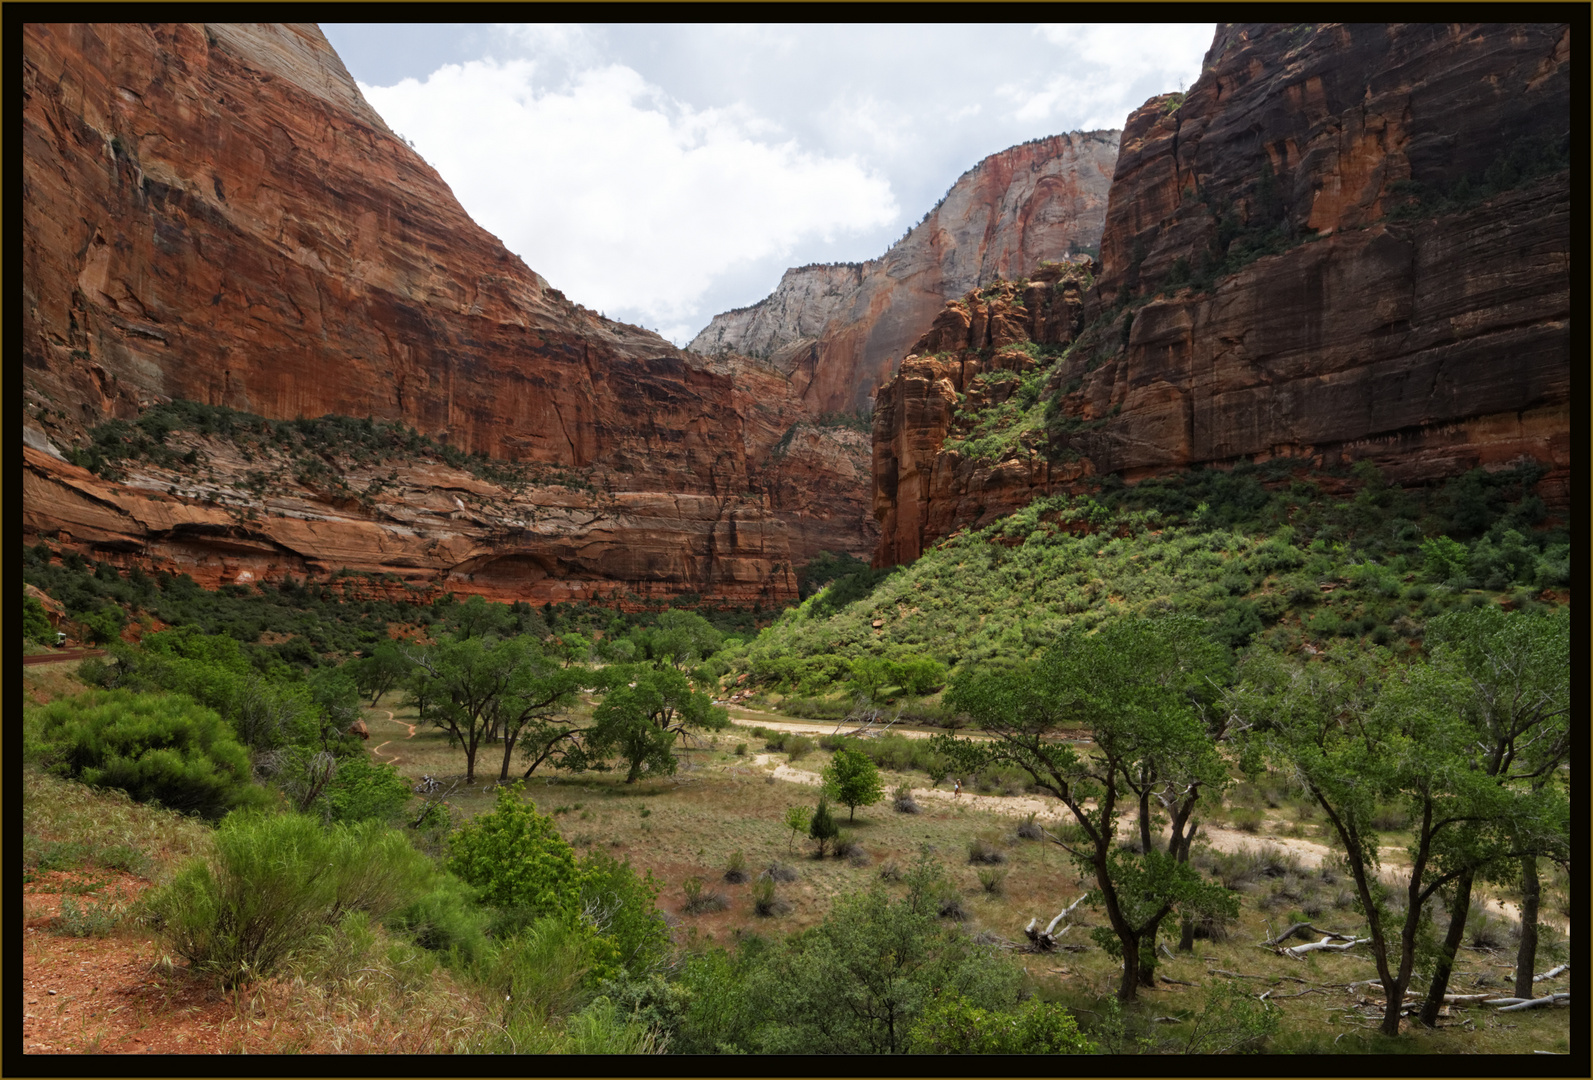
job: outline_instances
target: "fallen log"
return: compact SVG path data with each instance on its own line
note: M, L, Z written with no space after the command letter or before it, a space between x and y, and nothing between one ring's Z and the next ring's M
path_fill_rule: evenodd
M1526 1000L1500 1008L1498 1012L1514 1012L1546 1006L1551 1006L1570 999L1570 993L1548 995L1543 997Z
M1567 963L1554 968L1547 972L1533 976L1534 983L1555 978L1569 969L1570 965Z
M1329 939L1344 940L1351 939L1351 935L1316 928L1310 922L1297 922L1282 932L1262 943L1266 947L1275 947L1296 936L1302 936L1307 932L1313 934L1326 935Z
M1280 951L1296 959L1301 959L1307 953L1323 950L1338 951L1345 951L1357 945L1370 942L1371 938L1361 939L1352 938L1341 943L1334 943L1331 936L1325 936L1320 941L1290 948L1285 948Z

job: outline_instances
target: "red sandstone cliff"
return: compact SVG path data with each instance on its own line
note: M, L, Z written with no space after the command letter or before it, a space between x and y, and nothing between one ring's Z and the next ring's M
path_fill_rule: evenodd
M26 437L25 528L30 534L65 530L81 543L205 566L241 558L261 571L349 567L471 578L481 591L530 589L527 595L694 592L735 599L791 594L791 567L821 548L860 551L872 546L866 484L847 482L865 468L866 451L836 434L815 433L799 455L770 456L806 413L788 377L733 358L713 365L638 328L612 322L569 302L468 217L435 171L386 129L313 25L26 25L23 46L23 345ZM329 506L307 490L247 522L215 513L196 497L150 495L176 485L171 477L140 467L116 485L74 469L43 448L79 442L87 427L177 397L283 418L334 413L404 421L457 447L495 457L579 469L603 495L537 493L488 521L434 516L431 467L418 467L374 508ZM239 485L224 448L211 445L216 499ZM513 524L551 507L543 530ZM406 505L423 519L405 524Z
M1019 278L1075 249L1098 246L1119 135L1114 130L1053 136L1014 147L984 159L960 178L937 207L882 257L860 264L818 265L789 269L773 294L751 307L718 315L687 347L702 354L728 350L764 357L790 377L811 411L817 413L861 410L947 299L1000 278Z
M1153 98L1125 124L1101 248L1102 274L1082 313L1088 328L1051 376L1047 392L1064 396L1049 455L1075 469L1139 477L1180 467L1288 454L1329 462L1370 458L1396 481L1422 482L1530 456L1551 466L1539 492L1552 507L1568 505L1570 336L1570 183L1563 161L1569 134L1569 29L1563 25L1328 25L1219 27L1200 78L1185 95ZM900 562L977 516L984 502L1019 505L1059 482L1018 446L986 477L971 473L962 486L901 479L948 474L938 457L956 407L931 404L921 363L909 363L881 394L875 434L876 512L885 528L876 562ZM1245 247L1275 252L1245 262Z

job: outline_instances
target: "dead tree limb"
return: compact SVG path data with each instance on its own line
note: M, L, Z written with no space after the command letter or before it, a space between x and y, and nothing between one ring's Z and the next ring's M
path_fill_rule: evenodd
M1543 981L1555 978L1569 969L1570 964L1564 964L1550 970L1542 974L1534 975L1533 980L1534 983Z
M1269 947L1275 947L1296 936L1303 936L1307 932L1312 934L1325 935L1328 939L1341 940L1349 940L1354 936L1317 928L1308 922L1297 922L1262 944Z
M1345 951L1357 945L1369 943L1372 938L1358 939L1352 938L1341 943L1333 943L1332 936L1325 936L1320 941L1295 947L1281 949L1282 953L1296 959L1302 959L1305 954L1319 950Z
M1525 1000L1499 1008L1498 1012L1516 1012L1546 1006L1551 1006L1563 1002L1568 1002L1570 998L1570 993L1548 995L1543 997Z
M1088 894L1081 895L1070 905L1056 916L1043 930L1039 930L1039 921L1037 917L1031 918L1024 931L1036 951L1045 952L1054 951L1059 945L1059 940L1072 926L1064 926L1060 931L1056 930L1057 925L1073 912Z

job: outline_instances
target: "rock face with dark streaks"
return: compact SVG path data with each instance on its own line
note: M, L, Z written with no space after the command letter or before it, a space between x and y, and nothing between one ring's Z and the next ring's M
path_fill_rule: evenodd
M861 264L815 265L787 270L774 293L751 307L718 315L687 347L710 354L725 349L763 357L790 377L813 413L860 411L947 300L999 279L1022 279L1041 265L1099 245L1118 139L1117 131L1095 131L1042 138L989 156L959 178L942 202L882 257Z
M1201 76L1186 94L1155 97L1127 119L1102 238L1100 280L1085 301L1080 338L1051 374L1046 392L1059 397L1045 455L1078 470L1137 478L1186 467L1286 455L1332 464L1368 458L1399 483L1422 483L1530 457L1550 467L1538 491L1552 508L1568 506L1570 339L1569 27L1562 25L1243 25L1219 26ZM885 527L876 562L898 562L977 517L937 500L933 483L902 499L902 458L882 451L882 444L916 445L919 463L949 428L921 393L915 416L876 426L876 512ZM1025 466L1032 480L1027 497L997 468L1004 505L1054 488L1054 476ZM881 400L910 398L922 364L909 362ZM978 507L966 489L945 498Z
M541 598L626 592L746 600L792 594L792 567L823 547L860 552L874 546L865 484L842 481L866 470L866 450L830 433L765 476L775 446L807 417L788 377L735 355L711 364L639 328L613 322L568 301L468 217L435 171L383 125L316 27L305 25L35 25L23 28L23 319L27 531L68 534L88 546L205 567L244 559L261 572L350 567L458 580L468 589ZM369 506L337 505L337 497L305 488L251 521L217 511L242 481L219 446L204 485L137 465L117 484L69 467L60 455L98 423L181 398L274 418L336 414L403 422L458 449L499 459L578 471L585 485L528 505L504 491L502 515L436 516L423 463Z

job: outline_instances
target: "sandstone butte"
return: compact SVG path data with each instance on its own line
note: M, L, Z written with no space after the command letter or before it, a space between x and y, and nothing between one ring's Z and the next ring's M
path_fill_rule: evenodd
M787 375L735 355L706 358L571 303L469 218L437 173L383 124L314 25L28 25L23 32L23 187L24 533L106 557L189 571L203 584L355 569L507 599L700 596L743 603L794 596L794 567L822 549L863 553L874 547L866 434L816 427ZM367 506L336 489L290 484L258 501L240 488L253 464L216 439L191 442L209 461L205 477L180 477L136 462L117 483L65 463L60 452L97 424L179 397L283 419L332 413L404 422L456 448L580 477L511 491L430 459L413 463ZM376 473L341 459L330 464L346 484L364 491Z
M1444 194L1525 145L1567 146L1570 130L1569 27L1560 25L1227 25L1219 26L1199 78L1186 94L1154 97L1127 119L1102 234L1100 274L1068 326L1036 327L1029 293L1004 289L975 329L974 296L950 306L878 395L874 418L875 511L883 528L875 565L905 563L957 528L979 525L1091 474L1117 472L1130 480L1184 467L1290 455L1327 465L1369 459L1397 482L1419 483L1528 458L1549 467L1537 491L1553 510L1569 505L1570 170L1510 184L1487 198L1437 200L1416 213L1389 213L1410 200L1410 183ZM944 442L960 428L958 393L996 391L967 361L1017 368L1023 360L997 346L997 323L1044 343L1079 342L1047 386L1064 394L1057 434L1030 433L993 460L971 460ZM1219 240L1219 212L1282 237L1284 249L1223 274L1205 289L1183 285Z
M787 270L773 294L752 306L717 315L687 348L710 355L724 350L763 357L778 370L789 373L794 386L814 413L865 411L876 387L889 380L902 356L936 316L946 300L998 279L1028 276L1042 263L1099 246L1119 136L1118 131L1091 131L1040 138L986 157L958 179L939 204L881 257L859 264L810 265Z

